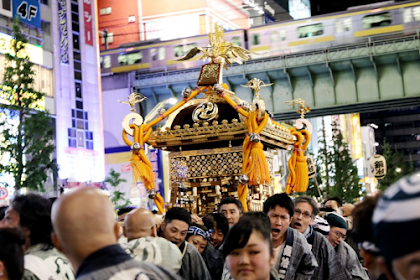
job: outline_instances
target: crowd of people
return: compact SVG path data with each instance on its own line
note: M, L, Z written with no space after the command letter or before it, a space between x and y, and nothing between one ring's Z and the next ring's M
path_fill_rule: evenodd
M393 185L382 195L366 197L356 205L344 204L336 197L327 198L320 206L312 197L300 196L293 199L284 193L276 194L266 199L262 212L244 212L240 201L232 197L224 197L217 207L217 211L200 217L180 207L173 207L162 216L143 208L127 207L115 210L108 197L95 188L79 188L62 196L54 202L37 194L17 196L8 207L0 211L0 280L38 279L42 280L101 279L171 279L202 280L253 279L259 280L278 279L339 279L420 280L420 173L402 179Z

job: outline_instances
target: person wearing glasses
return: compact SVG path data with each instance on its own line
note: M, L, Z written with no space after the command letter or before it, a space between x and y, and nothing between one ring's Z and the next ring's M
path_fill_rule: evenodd
M337 255L333 247L323 235L313 229L312 223L314 222L315 218L319 212L319 208L313 198L306 196L301 196L294 199L294 214L291 223L291 227L297 230L304 235L308 242L310 248L315 257L318 264L318 268L315 268L314 274L311 279L315 280L330 279L345 280L350 279L346 273L342 264L337 261Z
M334 248L338 256L340 261L343 265L347 273L351 275L351 279L369 279L368 275L366 271L362 266L359 261L356 253L352 247L345 242L347 230L347 224L345 220L341 215L332 212L324 215L324 219L328 222L331 228L327 237L328 240Z

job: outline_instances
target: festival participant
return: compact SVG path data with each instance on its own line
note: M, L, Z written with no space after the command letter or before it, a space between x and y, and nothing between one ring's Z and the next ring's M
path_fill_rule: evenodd
M374 242L380 250L386 261L396 276L395 278L401 280L411 280L420 279L420 181L420 172L415 174L402 178L387 189L375 208L372 220L373 224Z
M210 240L202 254L210 274L213 280L220 280L222 276L224 263L225 261L223 255L223 244L229 230L229 225L228 221L224 215L220 213L214 213L206 215L203 219L203 221L212 231L210 236Z
M362 266L359 261L356 253L350 245L345 242L347 231L347 224L344 218L340 215L334 212L332 212L325 215L324 216L331 228L329 234L327 238L336 251L340 261L343 265L345 269L347 274L351 276L354 279L369 279L369 278L365 270Z
M0 280L21 280L24 272L24 253L22 248L25 243L25 238L21 231L17 228L0 228Z
M180 279L175 274L152 264L138 261L131 258L129 254L125 253L117 242L119 227L114 217L114 208L108 197L95 188L87 187L77 189L62 196L54 203L51 216L54 227L53 240L55 246L67 256L77 272L76 279L81 280L129 279Z
M311 279L321 280L324 279L335 279L339 280L341 279L346 280L348 278L342 265L336 258L337 256L333 248L326 238L321 234L313 230L312 224L319 211L317 204L311 197L301 196L294 199L294 214L292 218L291 227L297 230L304 235L308 242L310 248L319 266L315 269L314 274Z
M243 217L232 227L227 236L223 251L226 261L227 267L231 276L236 280L249 279L261 280L278 279L276 276L271 274L271 268L275 262L275 256L269 228L268 224L259 219L252 219L247 217Z
M194 223L189 227L186 238L187 242L193 245L198 250L201 255L209 242L210 236L212 232L212 230L208 231L207 227L197 224Z
M158 237L157 234L156 222L154 214L150 211L143 208L139 208L128 213L125 218L124 229L124 234L127 238L128 242L125 244L121 244L122 248L134 258L138 260L152 263L163 267L176 273L178 273L181 267L182 259L182 254L176 245L162 237Z
M183 256L180 274L185 280L206 279L210 280L211 278L204 261L197 249L185 240L191 221L191 217L186 209L179 207L173 207L166 213L165 218L161 226L161 236L175 244L176 244L181 251Z
M12 227L19 228L24 234L26 239L25 246L25 255L24 260L25 269L23 279L67 279L74 279L74 273L68 259L61 253L54 248L51 238L52 229L51 218L51 201L36 194L29 194L15 197L10 206L6 211L3 220L0 221L0 227Z
M377 204L379 197L377 196L373 197L367 196L356 206L352 212L353 222L353 228L352 233L354 240L358 243L359 249L364 261L363 264L367 268L369 277L372 280L393 280L393 277L387 268L385 261L379 249L373 241L372 215Z
M294 214L294 206L292 201L286 193L276 194L268 198L264 203L264 211L270 219L273 244L275 249L275 254L276 258L275 267L279 274L279 279L311 279L317 264L316 260L310 249L308 244L304 236L294 229L290 228L291 219Z
M231 227L238 222L243 213L243 207L242 203L238 200L232 197L226 197L221 200L221 201L218 206L218 213L222 213L227 219L229 223L229 227Z
M335 212L341 215L342 215L342 210L339 208L342 207L342 201L340 198L336 197L328 197L323 203L324 207L333 209Z

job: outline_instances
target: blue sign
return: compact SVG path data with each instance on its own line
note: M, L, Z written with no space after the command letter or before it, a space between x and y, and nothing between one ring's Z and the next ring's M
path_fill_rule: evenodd
M14 0L13 3L13 17L18 17L20 21L21 22L26 23L35 27L40 28L41 28L41 15L40 4L39 0Z

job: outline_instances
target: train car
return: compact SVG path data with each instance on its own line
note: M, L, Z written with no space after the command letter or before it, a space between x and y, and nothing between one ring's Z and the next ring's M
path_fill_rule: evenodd
M189 61L176 61L176 59L183 57L191 49L195 47L207 47L208 43L208 35L197 36L169 41L162 41L156 40L125 44L116 49L101 51L101 68L102 74L119 73L132 71L136 70L140 71L153 72L189 69L202 66L203 62L199 60ZM245 30L235 30L237 31L226 32L225 35L226 40L241 46L246 47Z
M245 30L230 31L225 33L226 40L260 54L254 58L264 58L300 52L319 50L329 47L367 41L372 38L397 36L407 34L418 34L420 27L420 1L394 2L384 2L352 8L347 11L343 12L319 16L301 20L275 23ZM153 72L190 69L200 67L204 63L199 60L184 62L175 61L176 59L182 57L193 47L206 47L209 39L206 35L192 37L167 41L156 40L126 44L114 49L101 52L101 66L102 74L119 73L133 71Z
M248 30L249 46L250 50L256 52L261 52L264 57L281 55L305 51L309 51L358 42L362 42L380 36L387 37L405 34L416 33L420 26L420 1L410 1L397 3L385 2L352 8L348 11L326 15L318 16L307 19L289 22L275 23L259 27L255 27Z

